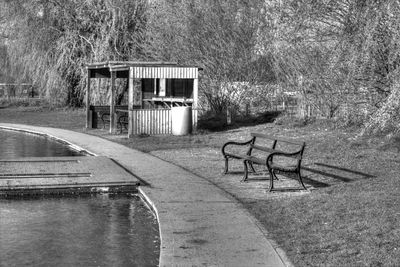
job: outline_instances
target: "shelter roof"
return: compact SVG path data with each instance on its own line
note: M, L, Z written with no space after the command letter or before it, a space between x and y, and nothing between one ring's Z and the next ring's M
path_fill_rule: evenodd
M156 61L152 62L132 61L107 61L105 62L89 63L85 66L90 72L90 78L109 78L111 72L116 72L116 78L125 78L129 77L129 71L132 67L133 71L133 78L173 78L184 79L197 78L198 74L198 70L202 70L203 69L195 66L190 66L180 65L176 62L168 62Z

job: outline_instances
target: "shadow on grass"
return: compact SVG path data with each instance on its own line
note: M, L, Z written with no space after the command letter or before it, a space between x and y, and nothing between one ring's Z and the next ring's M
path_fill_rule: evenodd
M229 171L227 174L237 175L242 174L243 174L243 171Z
M306 171L311 173L320 175L326 178L331 178L342 182L347 183L363 179L375 178L377 176L366 173L338 166L331 165L317 162L312 164L323 168L325 169L314 168L307 166L301 166L302 171ZM316 179L311 178L312 175L302 175L303 182L316 188L324 188L334 185L325 181L320 181ZM255 173L249 172L249 176L247 182L251 182L268 181L269 179L268 171L267 170L263 171L258 171ZM238 175L242 174L243 176L243 171L236 170L238 171L230 171L229 174ZM292 179L297 180L298 178L289 174L280 174ZM339 176L338 172L342 173Z
M344 182L350 182L354 180L354 179L349 178L330 173L320 170L307 167L302 167L302 170L308 171L313 173L322 175L326 177L332 178L343 181Z
M320 188L329 187L330 185L326 183L315 180L310 178L306 176L302 176L302 178L303 182L312 186L315 188Z
M247 181L245 182L252 182L267 181L271 180L267 170L266 172L262 173L263 172L255 173L249 173L249 176ZM303 182L317 188L329 187L330 185L326 183L319 181L313 179L302 175L302 178ZM290 179L292 179L298 181L298 177L287 173L280 173L280 175L282 175ZM239 174L243 174L243 172L236 171L238 172L235 173ZM292 190L299 190L299 188L295 188ZM291 190L291 187L287 189Z
M270 180L269 176L249 176L247 180L245 181L248 182L253 182L268 181Z
M198 129L208 130L214 132L240 128L246 126L254 126L260 124L268 123L272 122L280 115L281 111L270 111L262 113L255 115L249 115L234 119L231 125L228 126L226 116L221 114L215 115L206 115L198 120Z
M346 168L336 166L332 165L330 165L322 163L315 163L315 165L321 166L334 169L343 171L363 176L366 178L374 178L377 176L369 174L358 171L353 170Z
M361 178L367 179L370 178L375 178L376 176L366 173L337 166L325 164L326 163L314 163L315 165L323 167L332 169L332 171L340 171L346 173L346 175L339 175L335 173L329 172L325 170L318 169L307 167L302 166L302 170L321 175L325 177L336 179L346 183L358 180ZM304 182L305 182L314 186L315 187L326 187L330 186L329 184L312 179L306 176L303 177ZM360 178L352 177L347 177L351 175L356 175L361 176Z

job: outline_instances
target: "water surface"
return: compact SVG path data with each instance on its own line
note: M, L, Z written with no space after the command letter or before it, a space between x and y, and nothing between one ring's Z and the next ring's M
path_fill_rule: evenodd
M157 220L152 213L139 197L125 194L115 195L98 195L67 196L57 197L42 196L25 198L0 199L0 266L157 266L159 257L160 243ZM42 157L77 156L82 154L51 138L16 131L0 130L0 159L12 159L24 157Z
M23 157L46 157L69 156L80 156L83 155L79 152L70 148L64 144L48 137L38 135L15 131L4 130L0 129L0 159L13 159Z
M159 240L158 225L155 217L137 196L119 195L97 195L95 196L63 197L42 197L26 199L0 199L0 266L157 266L159 257Z

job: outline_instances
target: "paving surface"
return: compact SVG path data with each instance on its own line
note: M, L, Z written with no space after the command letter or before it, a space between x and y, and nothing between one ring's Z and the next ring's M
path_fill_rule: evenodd
M44 157L26 158L7 160L0 160L0 192L7 193L18 190L39 189L47 190L86 187L90 190L107 190L106 187L126 186L135 187L139 184L139 180L122 168L112 160L106 157L92 157L83 156L79 157Z
M101 138L80 133L60 129L1 123L0 127L29 131L49 135L75 145L97 155L112 158L122 165L140 179L149 185L140 187L140 191L151 204L157 215L160 227L161 243L160 266L285 266L290 264L285 258L283 253L277 253L281 250L274 246L266 236L264 231L250 214L235 200L209 182L177 166L168 163L148 154L137 151Z

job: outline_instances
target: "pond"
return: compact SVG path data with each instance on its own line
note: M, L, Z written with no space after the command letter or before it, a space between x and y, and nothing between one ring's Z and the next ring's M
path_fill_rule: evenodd
M131 194L98 194L94 195L64 196L43 196L0 199L0 266L157 266L160 252L160 241L157 221L154 215L139 196ZM0 130L0 137L2 141L0 145L1 159L19 158L23 157L72 156L81 154L50 138L17 132Z
M81 153L68 147L68 146L50 138L34 134L27 133L15 131L5 130L0 130L0 159L11 159L25 157L46 157L69 156L81 156Z

